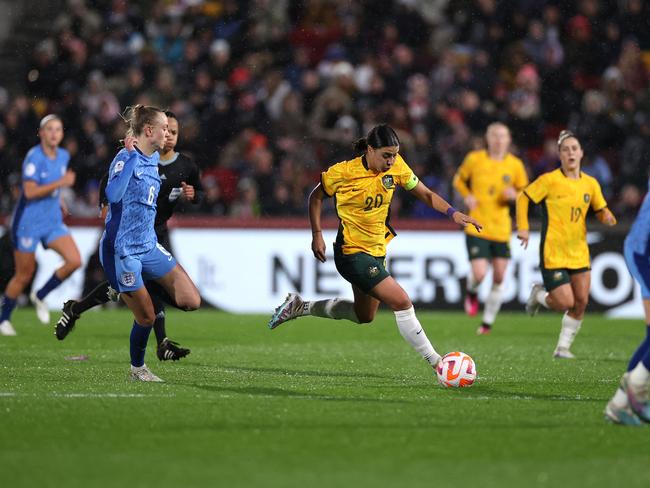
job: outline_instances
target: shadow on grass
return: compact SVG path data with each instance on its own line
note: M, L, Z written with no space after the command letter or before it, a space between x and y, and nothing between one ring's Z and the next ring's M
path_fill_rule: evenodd
M295 370L283 368L255 367L246 366L246 367L221 364L216 367L221 369L244 373L263 373L280 374L288 376L326 377L334 377L360 379L365 378L382 379L401 380L403 377L391 375L384 375L366 372L339 372L325 371L303 370Z
M380 403L401 404L417 403L416 401L405 399L391 399L376 397L369 397L332 395L316 394L279 388L251 386L227 386L185 383L178 383L187 387L191 387L206 391L217 393L233 393L243 395L265 397L292 398L299 399L325 401L346 402Z

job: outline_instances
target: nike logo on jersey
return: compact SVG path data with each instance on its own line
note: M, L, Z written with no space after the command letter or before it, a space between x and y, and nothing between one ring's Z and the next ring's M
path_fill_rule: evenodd
M144 172L142 171L138 172L136 172L136 176L139 177L141 177Z

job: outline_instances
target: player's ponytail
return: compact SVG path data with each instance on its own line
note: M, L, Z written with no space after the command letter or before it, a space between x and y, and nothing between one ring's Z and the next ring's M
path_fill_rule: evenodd
M362 153L366 151L368 146L375 148L394 146L399 146L399 139L395 131L389 126L385 124L376 126L370 130L366 137L358 140L354 143L354 150L358 153Z
M122 116L127 125L126 137L132 136L136 136L144 130L145 125L149 125L153 124L158 113L164 113L162 110L156 107L138 104L136 105L127 107Z

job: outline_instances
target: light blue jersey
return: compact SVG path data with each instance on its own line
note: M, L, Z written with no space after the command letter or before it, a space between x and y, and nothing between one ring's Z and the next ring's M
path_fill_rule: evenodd
M630 251L650 257L650 198L647 194L631 227L626 240L626 246L630 248Z
M60 205L60 189L56 189L51 193L43 197L29 200L25 198L24 192L22 192L17 206L14 213L14 225L21 229L38 228L59 225L63 221ZM70 157L69 153L65 149L57 148L55 158L51 159L44 153L41 146L37 145L30 149L23 162L22 171L22 181L33 181L40 186L52 183L59 180L65 175Z
M123 148L116 156L110 166L106 194L108 200L110 204L105 223L106 227L102 240L112 248L116 256L127 256L141 254L151 251L156 245L157 240L154 228L154 222L156 214L156 201L160 187L160 179L158 173L159 152L155 152L150 156L145 155L137 149L130 152Z
M39 241L44 245L69 232L63 223L63 217L60 205L60 189L58 188L49 194L41 198L27 199L22 191L14 212L12 222L12 235L14 247L24 252L34 252L36 245ZM54 159L49 158L44 152L41 146L37 145L30 149L23 162L22 171L22 182L33 181L40 186L52 183L59 180L65 175L70 158L69 152L61 148L56 148L56 155Z
M627 266L633 276L640 285L641 289L642 298L647 300L650 299L650 198L647 194L644 200L635 220L632 225L624 244L624 254Z

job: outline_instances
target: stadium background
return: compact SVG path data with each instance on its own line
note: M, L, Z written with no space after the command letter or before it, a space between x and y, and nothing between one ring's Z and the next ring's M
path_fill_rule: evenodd
M314 297L345 289L332 274L333 267L311 265L306 215L306 197L325 167L351 155L351 143L374 125L386 121L398 130L404 157L427 185L460 206L449 183L465 152L482 145L481 135L489 121L502 120L512 128L514 147L532 178L557 166L556 136L565 126L576 132L585 145L584 171L596 177L621 224L612 235L591 222L594 262L602 262L600 274L594 273L591 310L604 310L635 302L635 294L620 255L622 238L647 189L647 163L650 159L650 4L639 0L609 1L416 1L269 1L98 1L70 0L66 1L0 1L0 65L0 212L6 225L20 190L20 165L28 148L37 143L36 130L40 116L53 112L62 115L77 182L66 198L75 235L82 242L84 257L90 258L97 239L98 181L116 149L124 129L119 113L129 104L144 103L167 107L178 115L182 132L177 149L193 157L201 169L206 195L201 205L185 207L172 236L175 252L190 271L209 303L221 307L250 283L262 283L256 310L229 309L262 312L292 287ZM392 243L394 271L421 305L458 308L466 266L461 233L437 234L455 229L443 217L398 193L391 212L401 238ZM528 271L536 264L536 252L530 249L524 259L516 257L508 307L518 307L533 277ZM102 277L92 259L88 270L77 274L48 299L55 308ZM211 260L211 254L232 263L232 250L241 249L241 241L250 242L255 259L232 268ZM11 252L4 232L1 279L10 277ZM45 278L53 261L44 259L36 280ZM332 206L327 207L329 230L336 226ZM631 313L640 313L638 299Z

